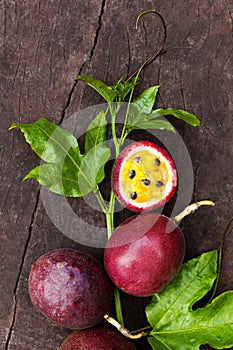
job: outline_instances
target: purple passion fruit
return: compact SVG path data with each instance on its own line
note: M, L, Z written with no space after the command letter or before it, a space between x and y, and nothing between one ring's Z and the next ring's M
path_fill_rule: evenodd
M132 217L124 222L116 229L106 245L104 256L105 268L110 278L117 287L126 293L141 297L153 295L163 289L172 279L176 275L182 264L185 252L185 243L184 236L180 228L172 222L172 220L162 215L154 213L147 213Z
M47 317L56 323L65 327L73 329L82 329L94 326L98 324L111 307L112 289L107 277L100 263L93 257L72 249L58 249L41 256L32 267L30 272L28 284L31 300L35 307Z
M151 210L161 206L171 198L175 191L177 183L177 174L174 162L165 150L150 142L146 141L140 141L132 144L125 148L115 162L112 175L112 185L115 195L121 204L131 210L136 212L140 212L144 210Z
M122 335L116 330L105 327L100 327L98 328L94 328L85 330L77 331L68 336L61 345L60 350L119 350L137 350L131 340L128 339Z

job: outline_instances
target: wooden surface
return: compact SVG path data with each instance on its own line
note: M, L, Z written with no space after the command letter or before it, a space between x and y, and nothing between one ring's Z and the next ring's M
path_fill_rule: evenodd
M87 74L111 84L126 72L134 72L146 58L150 57L158 48L162 39L161 23L155 15L144 16L137 33L135 29L135 21L140 11L156 8L162 15L166 23L168 34L166 47L172 48L145 69L143 82L138 90L157 84L161 85L157 106L181 108L193 113L201 119L202 132L180 122L174 123L188 149L193 163L195 182L193 200L209 198L217 202L213 209L201 209L182 223L187 243L186 260L201 253L218 247L225 224L233 214L233 150L232 139L233 131L232 34L233 8L231 0L200 1L184 0L160 2L151 1L95 0L21 1L5 0L0 3L0 46L0 95L0 140L1 164L0 187L0 223L0 350L56 350L70 330L54 325L35 310L30 301L27 289L27 279L31 264L43 253L58 247L75 247L91 253L101 259L102 251L81 246L66 237L53 225L44 209L38 184L32 181L21 181L30 169L40 162L29 148L20 132L7 130L12 122L31 122L43 116L59 124L77 110L103 102L95 92L80 83L73 83L78 73ZM144 309L149 300L134 298L122 295L126 324L131 330L146 325ZM233 257L232 246L233 236L229 234L225 243L223 264L218 293L233 288ZM137 341L137 349L150 349L145 341ZM84 214L88 217L93 214L87 208Z

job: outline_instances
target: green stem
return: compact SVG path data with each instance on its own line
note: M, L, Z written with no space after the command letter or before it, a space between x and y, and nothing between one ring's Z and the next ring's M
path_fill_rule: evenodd
M105 215L106 215L107 232L107 234L108 240L111 236L113 231L112 222L112 216L110 212L108 210Z
M112 136L114 142L116 155L116 159L118 157L120 150L119 140L118 140L116 132L116 117L119 110L121 106L121 101L120 101L116 103L115 108L115 110L111 102L109 105L109 107L112 120L111 122Z
M119 141L119 146L121 146L125 140L125 139L128 134L127 129L126 131L126 126L130 110L130 106L132 99L135 86L136 85L134 85L131 90L129 99L127 107L126 114L122 131L120 140ZM139 76L142 70L147 63L148 61L147 59L141 66L138 70L136 75L135 80L137 82Z
M112 137L114 142L116 154L119 154L119 144L116 132L116 125L115 121L116 119L116 115L114 115L116 114L112 115Z
M124 322L122 310L121 304L120 293L118 288L116 287L114 287L115 306L116 312L117 321L123 326L124 326Z
M130 104L132 100L134 89L134 85L131 90L125 117L123 128L120 139L117 138L116 129L116 116L121 106L121 101L118 101L115 109L112 103L109 104L109 108L112 120L111 119L111 123L112 137L114 142L115 148L115 158L117 159L120 153L120 148L124 142L126 137L128 134L128 130L126 129L126 125L130 110ZM112 190L111 192L109 205L108 210L104 211L106 216L107 232L108 239L110 238L114 229L114 216L115 196ZM122 310L120 297L120 293L118 288L114 287L115 306L116 312L117 321L124 327L124 323ZM135 81L137 81L140 74L143 68L147 63L147 61L145 61L138 70L137 75L136 73Z
M101 209L106 216L107 208L106 204L103 198L100 190L98 184L96 187L96 191L95 189L94 193L99 204L101 208Z
M108 239L110 238L113 232L114 228L114 214L115 196L112 190L111 192L109 205L109 209L105 212L106 217L107 233ZM117 320L122 326L124 326L124 322L122 310L120 297L120 293L117 287L114 287L114 288L115 307Z

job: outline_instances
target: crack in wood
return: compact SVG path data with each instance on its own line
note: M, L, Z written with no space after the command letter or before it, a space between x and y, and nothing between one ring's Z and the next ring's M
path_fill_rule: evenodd
M20 279L24 265L25 260L29 245L30 241L31 241L33 225L39 202L40 195L40 191L39 189L36 197L36 201L32 215L29 227L29 231L27 239L25 243L20 266L19 268L19 272L17 277L13 293L14 305L12 320L10 328L6 339L5 350L8 350L10 343L15 323L16 318L17 306L17 295Z
M109 81L108 80L109 73L110 69L110 61L111 63L110 54L109 46L110 48L109 36L107 37L108 47L108 54L106 55L107 57L107 68L105 74L105 82Z
M17 57L18 57L15 71L14 76L12 80L12 87L11 85L12 90L13 90L16 79L19 69L20 62L22 54L22 41L19 45Z
M197 200L197 184L198 174L199 168L199 164L197 164L194 171L194 176L193 191L193 201L196 202Z
M68 95L67 100L65 106L62 111L61 118L59 122L59 125L61 125L65 117L66 111L68 108L71 102L74 91L78 82L77 79L73 84L73 85ZM86 62L83 62L83 63L80 68L77 74L76 75L76 76L80 75L84 67Z
M131 53L130 38L130 36L129 31L127 26L126 29L126 35L127 39L128 51L128 60L127 71L126 73L128 77L129 75L131 63L132 58L130 57L132 56Z
M90 55L89 60L91 60L93 56L98 42L99 34L101 29L102 21L102 16L103 18L106 2L106 0L103 0L102 3L100 11L100 14L98 20L98 26L96 32L96 34L94 40L93 47L92 47Z
M14 306L12 319L11 326L10 326L6 341L5 348L5 350L7 350L10 344L10 342L14 326L16 317L17 301L16 295L13 296L14 300Z
M6 5L4 0L2 0L2 8L3 24L3 46L5 49L6 44L5 46L5 40L7 31L6 24Z
M98 20L98 25L94 39L93 45L89 55L88 59L84 61L79 70L76 76L80 75L83 69L88 61L90 62L91 61L95 51L98 41L101 28L102 24L102 18L104 14L106 2L106 0L102 0L101 9L100 7L100 12ZM66 103L64 109L63 107L61 118L59 122L59 125L61 125L65 117L66 110L67 110L71 102L74 91L78 82L79 81L75 81L68 95Z
M13 293L14 304L12 320L6 340L5 346L5 350L8 350L11 341L12 335L14 328L16 319L17 307L17 296L20 279L24 265L26 256L28 250L29 244L31 240L33 225L39 202L40 194L40 190L38 190L35 206L32 214L31 221L29 227L29 231L27 239L25 243L18 275L16 281ZM86 63L86 62L91 60L94 55L95 50L97 45L102 23L102 15L103 17L106 1L107 0L103 0L102 3L100 13L98 20L98 25L92 48L89 56L88 60L83 62L81 66L77 75L80 75ZM75 81L67 98L66 104L62 112L62 116L59 124L61 124L65 116L65 113L70 104L72 97L74 91L78 81Z

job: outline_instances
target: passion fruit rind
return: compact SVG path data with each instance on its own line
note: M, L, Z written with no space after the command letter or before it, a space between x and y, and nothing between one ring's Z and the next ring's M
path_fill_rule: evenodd
M117 330L104 326L99 327L95 327L90 329L76 331L70 334L63 342L60 347L60 350L92 350L96 349L107 350L118 350L122 349L127 350L136 350L136 348L132 341L128 339L121 334Z
M179 270L183 262L186 247L184 235L181 229L168 217L153 212L136 215L126 220L116 228L107 243L104 254L104 262L106 271L108 275L117 288L128 294L139 297L147 297L153 295L161 290L172 280Z
M135 212L147 211L155 209L163 205L174 195L177 184L177 171L173 160L166 151L154 143L147 141L139 141L131 144L124 149L116 160L113 168L112 177L112 186L115 196L123 206Z
M32 267L29 276L28 283L29 293L31 300L34 305L41 313L52 321L62 326L72 329L83 329L95 326L101 321L103 317L109 310L111 306L112 296L112 287L102 266L98 260L91 256L83 253L74 249L63 248L51 251L39 257Z

